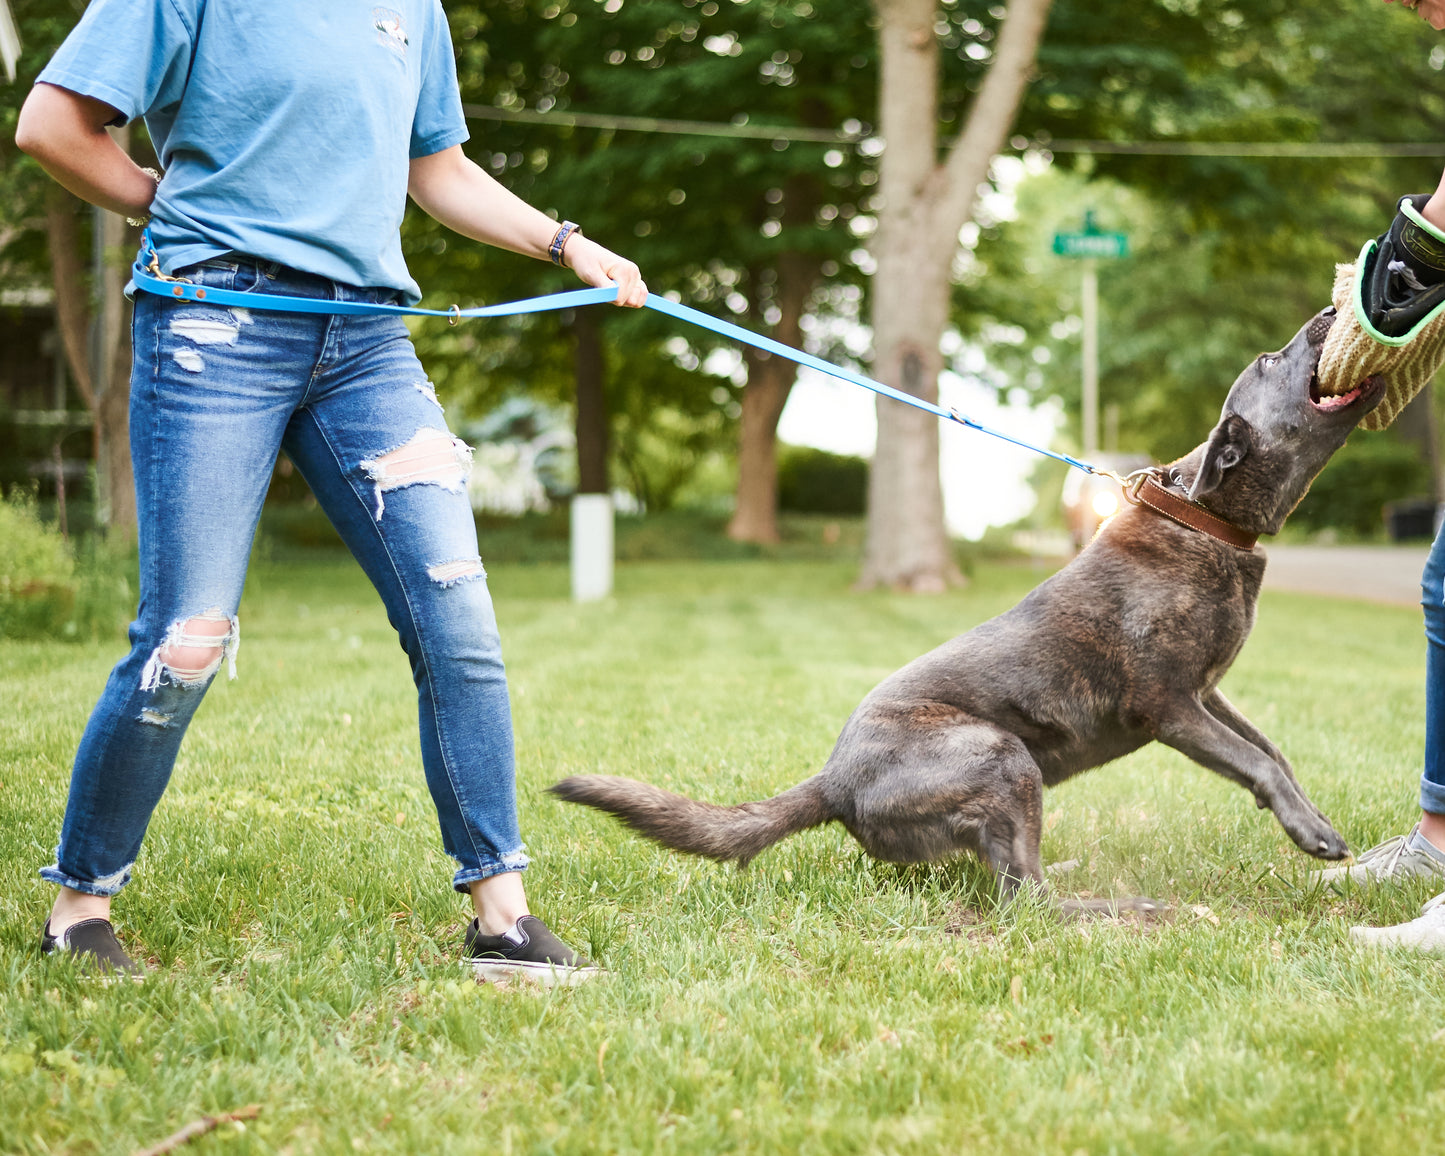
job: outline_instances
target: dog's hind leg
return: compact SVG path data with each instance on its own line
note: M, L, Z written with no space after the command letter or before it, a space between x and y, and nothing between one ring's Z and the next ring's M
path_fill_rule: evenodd
M850 768L836 768L854 783L851 814L840 817L871 856L891 862L924 862L974 851L995 871L1004 898L1026 885L1046 891L1040 857L1043 782L1041 772L1020 739L1009 732L956 710L930 704L927 708L904 708L876 715L859 728L867 734L849 753Z
M1037 767L1029 757L1026 766L1017 762L1000 769L1000 788L995 791L989 816L984 822L980 843L980 855L996 873L1001 897L1006 900L1013 897L1021 888L1030 887L1041 892L1046 891L1041 861L1042 805L1043 781Z

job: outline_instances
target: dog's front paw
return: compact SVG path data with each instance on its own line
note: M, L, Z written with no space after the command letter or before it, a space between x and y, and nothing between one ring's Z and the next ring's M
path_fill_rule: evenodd
M1337 860L1349 857L1350 853L1347 843L1324 816L1315 816L1293 828L1286 826L1286 831L1301 850L1319 859Z

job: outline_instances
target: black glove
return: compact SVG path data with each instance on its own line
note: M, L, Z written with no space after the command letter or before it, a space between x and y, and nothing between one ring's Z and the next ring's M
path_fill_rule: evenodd
M1402 206L1408 204L1418 215L1430 198L1430 194L1417 194L1401 199L1401 208L1387 232L1378 239L1375 250L1359 273L1361 300L1371 324L1380 334L1392 337L1403 336L1445 300L1445 241L1406 216Z

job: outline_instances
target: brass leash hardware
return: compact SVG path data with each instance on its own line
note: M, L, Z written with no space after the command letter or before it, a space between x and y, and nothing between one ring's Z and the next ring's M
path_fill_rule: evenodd
M159 280L170 283L181 284L191 284L190 279L174 277L166 274L161 270L157 251L153 247L149 249L150 261L144 268L145 272Z
M461 317L460 307L456 304L452 304L448 310L448 325L454 327L459 324Z
M1139 495L1142 486L1151 478L1156 478L1161 475L1161 469L1155 465L1136 470L1122 478L1114 474L1109 475L1121 485L1126 500L1134 505L1142 504Z

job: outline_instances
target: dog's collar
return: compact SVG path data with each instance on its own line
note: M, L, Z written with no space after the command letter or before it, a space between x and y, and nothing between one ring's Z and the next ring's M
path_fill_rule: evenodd
M1257 542L1258 536L1214 514L1195 502L1172 492L1158 482L1156 471L1142 472L1125 493L1132 502L1142 505L1179 524L1241 550L1252 550Z

